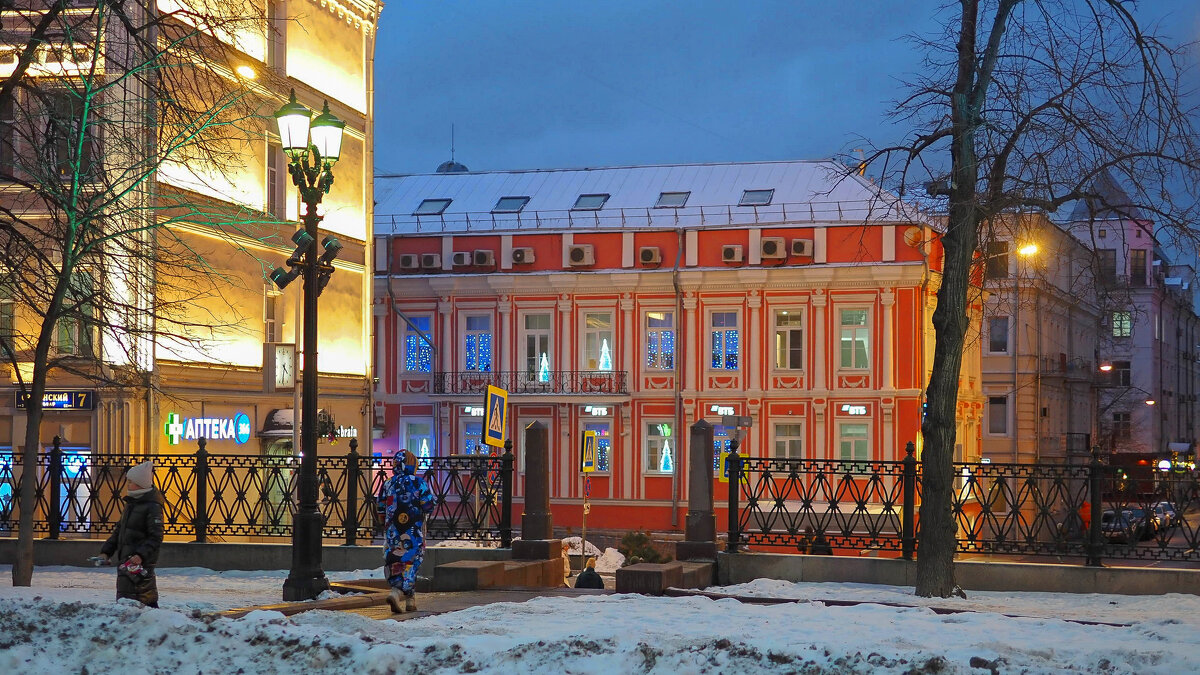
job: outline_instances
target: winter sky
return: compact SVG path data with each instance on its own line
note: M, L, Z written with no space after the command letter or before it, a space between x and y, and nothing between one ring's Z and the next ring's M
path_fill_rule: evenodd
M397 0L384 6L376 51L376 172L429 172L450 156L451 123L455 126L456 158L474 170L599 166L828 157L854 148L860 135L884 142L899 135L884 117L890 103L904 92L899 81L920 68L920 52L903 37L912 34L931 35L950 13L942 0L874 0L866 2L826 3L798 0L674 0ZM1144 23L1158 23L1161 32L1180 41L1200 39L1200 3L1195 0L1142 0L1135 11ZM1200 75L1194 65L1190 84L1200 89Z

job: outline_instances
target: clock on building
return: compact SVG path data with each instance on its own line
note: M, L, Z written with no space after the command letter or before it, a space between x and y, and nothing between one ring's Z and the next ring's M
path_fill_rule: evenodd
M274 377L274 386L278 390L295 388L296 350L295 344L288 344L276 343L274 347L274 362L275 366Z

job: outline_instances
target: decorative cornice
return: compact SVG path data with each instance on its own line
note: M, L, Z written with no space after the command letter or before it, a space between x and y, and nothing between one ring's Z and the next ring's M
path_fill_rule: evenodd
M366 34L371 34L374 30L382 9L382 4L368 0L308 0L341 20Z

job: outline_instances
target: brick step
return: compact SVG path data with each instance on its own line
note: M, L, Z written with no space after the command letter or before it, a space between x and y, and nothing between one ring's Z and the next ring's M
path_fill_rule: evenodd
M623 567L616 571L616 589L618 593L637 593L655 595L661 595L669 588L701 589L713 585L716 566L711 562L688 562L674 561L666 563L640 563Z

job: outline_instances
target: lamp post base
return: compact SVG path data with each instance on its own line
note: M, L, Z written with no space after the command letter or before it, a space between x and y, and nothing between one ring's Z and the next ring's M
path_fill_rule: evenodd
M318 511L301 511L295 513L293 525L292 567L283 587L283 601L300 601L313 599L331 587L321 567L321 536L322 516Z

